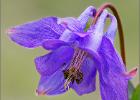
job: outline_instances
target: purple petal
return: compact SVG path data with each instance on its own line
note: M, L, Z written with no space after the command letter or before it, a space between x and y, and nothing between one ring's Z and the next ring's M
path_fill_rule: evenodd
M64 31L64 27L62 27L62 25L57 24L57 22L58 18L54 17L45 17L47 18L43 18L39 20L31 22L18 26L12 28L8 30L9 35L12 40L18 44L25 47L32 48L39 46L46 40L51 39L58 39L63 32Z
M73 32L73 33L82 38L83 38L89 35L90 34L92 33L86 32Z
M41 76L41 77L38 87L36 91L38 95L56 95L64 93L66 90L65 88L64 90L64 81L65 83L64 76L62 70L59 70L57 71L50 76L43 76L45 75Z
M128 89L127 91L128 86L126 85L128 85L128 81L123 75L125 72L125 67L121 58L116 51L112 43L108 38L104 36L102 40L102 42L99 49L98 48L99 55L100 55L102 59L101 58L102 65L98 67L100 82L101 95L103 100L128 100Z
M42 46L47 50L54 50L62 46L68 45L69 44L65 42L57 39L53 39L49 40L46 40L46 41L42 43Z
M59 19L59 21L62 25L63 23L67 29L64 31L60 38L60 40L67 42L71 42L74 41L79 37L83 37L87 35L87 33L83 31L85 30L83 29L82 28L80 21L76 20L78 19L72 18L61 18L63 19Z
M42 75L50 75L56 71L57 70L61 68L62 69L64 69L67 63L68 65L73 55L74 50L72 50L74 49L68 46L63 46L43 56L39 57L36 58L35 61L37 71Z
M82 26L79 20L76 19L71 17L66 17L68 18L61 18L58 20L58 24L59 23L66 27L71 31L79 31L79 32L83 30L82 27Z
M69 42L75 42L79 36L67 29L66 29L62 35L61 34L60 40L68 43Z
M91 34L91 33L88 32L71 32L70 30L67 30L67 29L64 31L63 35L60 38L61 41L64 41L65 43L70 43L71 42L74 43L75 42L75 43L77 42L77 43L81 43L81 44L84 43L82 41L79 41L84 39L84 37L87 37L88 35ZM87 38L86 38L87 39ZM82 47L82 46L81 47Z
M93 59L89 58L86 58L82 66L81 67L81 71L83 74L83 81L79 84L78 85L75 81L74 84L73 83L72 87L76 92L79 96L80 95L87 94L92 92L97 88L95 86L96 74L95 61L94 63Z
M111 23L105 35L112 41L113 44L114 40L114 39L116 35L117 27L117 21L115 17L116 16L114 16L111 14L109 14L109 17L111 21Z

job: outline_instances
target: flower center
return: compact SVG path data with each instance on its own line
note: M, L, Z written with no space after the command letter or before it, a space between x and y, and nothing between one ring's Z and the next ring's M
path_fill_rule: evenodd
M68 88L69 90L69 84L72 83L74 83L75 80L77 84L80 84L82 82L83 78L83 74L80 70L80 68L83 62L87 55L87 54L88 53L83 50L79 48L76 48L74 52L74 54L70 64L70 68L66 70L63 71L64 75L64 77L66 80L65 84L64 85L65 89L67 89Z

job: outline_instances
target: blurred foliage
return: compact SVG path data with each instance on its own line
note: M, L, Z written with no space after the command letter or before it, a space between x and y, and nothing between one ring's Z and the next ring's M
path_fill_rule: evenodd
M137 86L134 91L132 95L132 99L130 100L140 100L140 84L138 85Z

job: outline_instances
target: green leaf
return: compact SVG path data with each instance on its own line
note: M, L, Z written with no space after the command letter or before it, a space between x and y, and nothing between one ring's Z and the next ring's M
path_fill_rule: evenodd
M134 91L132 95L132 99L130 100L140 100L140 84L139 84Z

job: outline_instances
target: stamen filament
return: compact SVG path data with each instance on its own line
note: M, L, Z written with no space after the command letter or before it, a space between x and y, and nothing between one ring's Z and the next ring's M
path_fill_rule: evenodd
M64 87L65 89L69 89L69 85L72 81L72 84L76 79L77 84L80 84L83 78L83 75L81 71L80 73L80 68L83 62L87 55L87 54L88 53L83 50L79 48L75 48L74 54L70 64L70 68L69 69L64 71L64 77L66 78L66 82L64 83Z
M76 67L76 69L79 69L86 56L86 52L84 50L77 48L76 48L71 62L70 67Z

